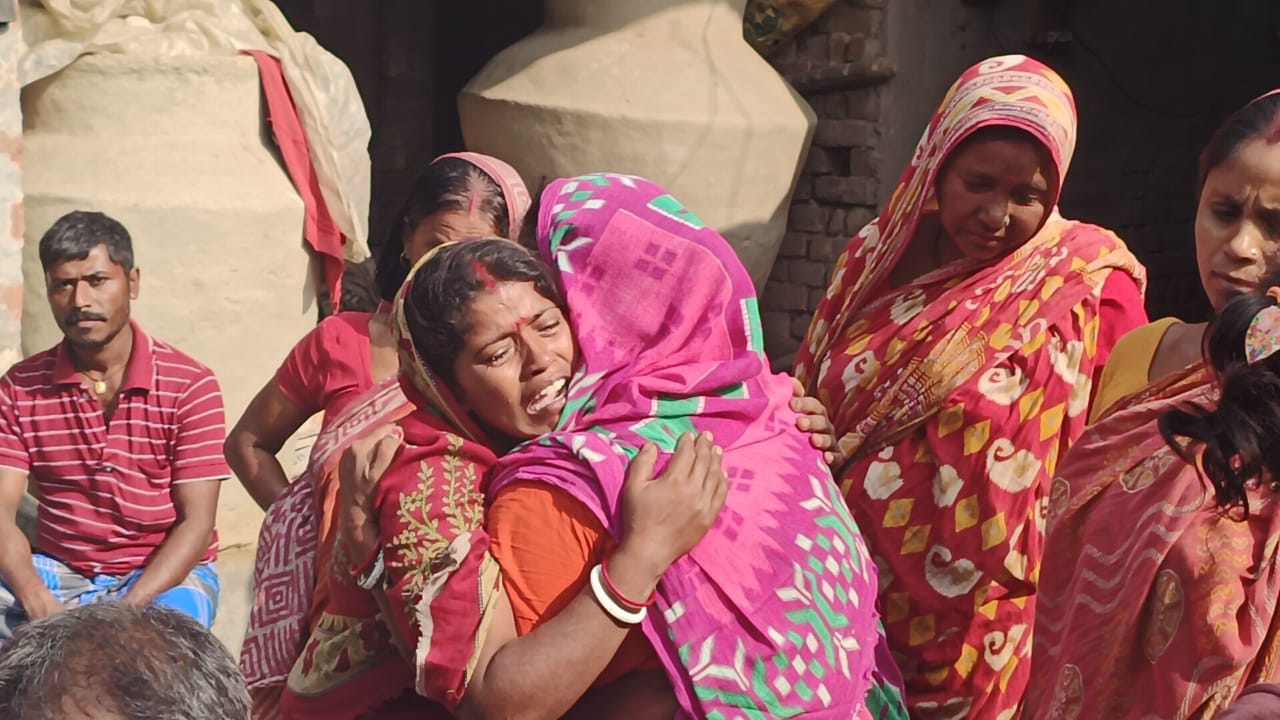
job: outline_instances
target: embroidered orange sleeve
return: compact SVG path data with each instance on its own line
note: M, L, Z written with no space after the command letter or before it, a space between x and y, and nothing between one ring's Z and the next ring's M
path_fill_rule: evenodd
M523 636L565 608L587 586L589 570L603 558L615 543L591 512L583 505L562 491L540 483L518 482L507 487L495 499L487 514L487 524L491 539L491 551L503 570L504 581L514 614L517 632ZM606 684L636 670L659 669L661 665L650 643L640 630L630 632L594 685Z

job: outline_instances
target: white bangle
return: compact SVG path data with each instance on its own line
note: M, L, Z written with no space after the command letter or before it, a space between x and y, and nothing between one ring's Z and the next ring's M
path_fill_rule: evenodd
M615 620L626 625L637 625L644 621L647 615L647 608L643 607L635 611L624 608L612 597L604 586L602 565L598 564L591 569L589 576L592 592L595 599L604 611Z
M375 556L373 565L364 573L360 574L356 579L357 586L367 591L373 590L382 580L385 573L384 555L380 548Z

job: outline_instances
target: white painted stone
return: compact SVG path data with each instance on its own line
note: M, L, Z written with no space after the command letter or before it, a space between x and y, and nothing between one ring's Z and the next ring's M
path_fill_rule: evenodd
M816 118L806 103L742 38L744 0L545 0L546 26L497 55L463 90L458 105L467 148L492 154L512 163L534 191L546 180L600 170L640 175L664 185L702 219L723 233L736 248L759 288L763 286L784 233L789 200L811 137Z

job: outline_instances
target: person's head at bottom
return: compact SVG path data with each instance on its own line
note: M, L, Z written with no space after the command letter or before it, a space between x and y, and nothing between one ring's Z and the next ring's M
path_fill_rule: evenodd
M8 720L153 720L248 720L250 700L238 667L220 642L187 615L159 607L137 608L124 603L102 602L80 606L19 628L12 639L0 649L0 716Z

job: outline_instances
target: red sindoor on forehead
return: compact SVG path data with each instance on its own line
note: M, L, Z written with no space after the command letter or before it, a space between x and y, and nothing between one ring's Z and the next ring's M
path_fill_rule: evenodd
M480 260L472 260L472 269L477 278L482 282L486 290L493 290L498 284L498 282Z

